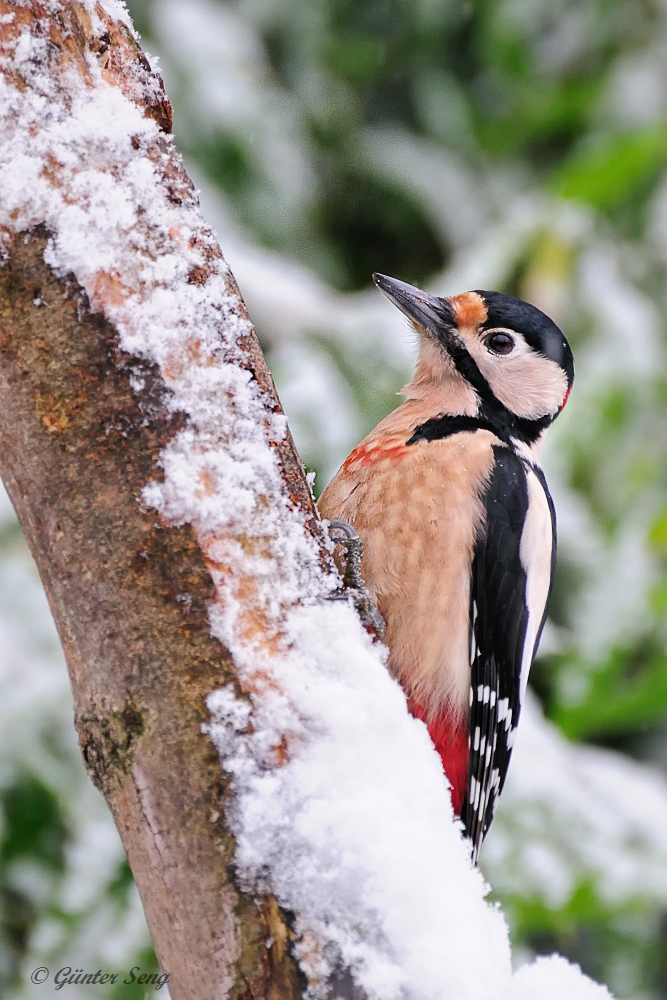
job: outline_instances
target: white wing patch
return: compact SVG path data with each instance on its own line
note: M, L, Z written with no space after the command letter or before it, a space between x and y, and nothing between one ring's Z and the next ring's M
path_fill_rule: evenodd
M462 815L475 862L492 817L508 769L530 668L539 638L550 591L555 541L551 502L540 470L515 453L500 447L494 449L495 463L484 501L487 512L483 531L477 539L473 564L471 604L470 609L476 648L471 665L469 736L469 787Z
M536 643L550 591L553 538L553 532L550 508L542 484L531 469L526 475L529 503L520 544L520 562L526 574L526 601L528 617L520 674L520 703L524 700L529 671L536 651Z

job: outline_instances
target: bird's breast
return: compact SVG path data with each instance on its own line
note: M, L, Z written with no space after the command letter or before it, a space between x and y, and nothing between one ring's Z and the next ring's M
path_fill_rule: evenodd
M447 715L455 721L467 716L470 675L470 600L474 539L484 516L482 497L493 466L495 437L487 431L454 435L442 440L406 444L406 437L367 441L355 450L323 494L319 504L323 517L344 519L356 528L364 544L362 572L368 588L387 623L385 639L390 651L389 666L427 721Z

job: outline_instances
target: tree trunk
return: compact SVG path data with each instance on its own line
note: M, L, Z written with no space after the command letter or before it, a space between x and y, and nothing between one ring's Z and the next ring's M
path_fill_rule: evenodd
M300 996L305 984L290 951L290 918L270 895L259 902L237 888L232 863L234 844L224 822L230 793L215 750L201 729L207 718L205 698L214 688L237 680L232 657L210 633L206 607L214 589L200 544L191 527L170 527L140 501L143 487L160 475L157 458L185 420L165 405L165 386L157 368L121 350L116 329L72 276L57 276L43 259L50 234L43 224L18 232L5 231L6 258L0 270L0 469L38 567L67 657L81 747L86 767L110 806L140 892L160 966L168 975L172 1000L220 1000L229 997L290 998ZM104 67L106 81L128 95L168 132L171 112L161 86L125 25L97 8L95 16L107 29L95 31L87 5L67 2L54 12L54 4L0 0L0 46L8 60L2 64L6 84L20 92L22 83L11 62L19 32L49 43L42 70L54 76L74 71L88 87L87 62L95 55ZM276 445L287 491L317 536L320 529L301 465L288 435ZM255 335L251 332L241 342L241 361L264 392L269 413L281 410ZM160 149L163 182L175 199L192 196L191 185L171 144ZM190 282L206 282L206 267L191 272ZM207 247L213 267L220 255L216 247ZM125 276L119 273L116 287L123 289Z

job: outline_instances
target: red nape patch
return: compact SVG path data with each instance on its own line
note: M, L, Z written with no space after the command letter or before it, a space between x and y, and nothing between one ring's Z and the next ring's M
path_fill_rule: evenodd
M359 445L348 457L343 465L343 471L348 472L357 468L366 467L381 459L399 457L409 450L404 442L393 438L382 442L377 442Z
M560 413L564 409L569 397L572 387L572 385L569 385L563 401L560 408Z
M452 787L451 793L453 809L456 816L460 817L467 786L469 751L467 722L463 721L458 727L453 728L451 718L447 713L428 724L426 714L421 706L409 698L408 703L409 710L414 717L426 722L430 736L441 758L445 772Z

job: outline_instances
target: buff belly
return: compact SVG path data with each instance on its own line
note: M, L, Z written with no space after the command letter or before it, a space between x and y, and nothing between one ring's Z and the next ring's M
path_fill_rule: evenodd
M474 538L484 515L482 497L493 463L492 445L498 443L493 434L479 432L458 434L440 441L408 445L392 440L376 447L372 440L362 443L324 492L318 505L323 518L347 520L358 532L364 545L362 573L371 594L388 625L384 640L390 649L389 668L407 693L412 714L426 721L454 789L454 805L460 809L467 773L468 734L467 724L470 677L470 591Z

